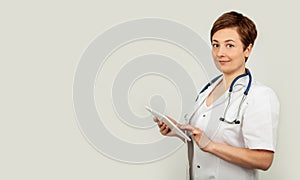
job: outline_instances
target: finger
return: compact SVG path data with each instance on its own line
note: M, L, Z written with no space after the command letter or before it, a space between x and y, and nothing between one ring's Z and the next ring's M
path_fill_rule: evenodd
M162 121L158 121L157 123L159 127L160 128L164 123Z
M160 125L160 132L164 131L166 127L165 124L161 124L163 125Z
M164 129L168 128L168 127L164 122L162 125L163 130Z
M162 132L162 134L166 135L169 131L169 129L170 128L166 127L165 128Z
M191 132L192 134L197 135L201 134L203 132L198 128L194 128Z
M178 123L175 125L179 128L184 125L179 123Z
M153 119L153 121L157 123L158 122L159 122L158 118L154 116Z
M164 132L166 128L165 127L161 127L160 129L160 133L164 135Z
M160 129L161 132L167 131L168 132L170 130L168 126L164 123L163 123Z
M188 124L184 124L186 125L182 125L178 127L183 130L194 131L195 129L196 128Z

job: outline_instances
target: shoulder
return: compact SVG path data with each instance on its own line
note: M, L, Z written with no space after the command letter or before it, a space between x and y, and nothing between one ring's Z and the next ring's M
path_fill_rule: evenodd
M257 81L253 81L251 85L249 93L249 97L252 96L273 96L277 98L277 96L273 89Z
M269 103L275 106L279 106L279 101L278 97L272 88L269 87L257 81L253 81L251 85L250 90L248 96L249 97L248 102L256 105Z

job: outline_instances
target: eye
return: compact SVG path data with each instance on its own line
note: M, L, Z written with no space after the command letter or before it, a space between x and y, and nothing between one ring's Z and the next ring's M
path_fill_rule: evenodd
M219 44L213 43L212 46L214 48L218 48L219 46Z
M229 48L233 48L235 46L231 44L227 44L226 47Z

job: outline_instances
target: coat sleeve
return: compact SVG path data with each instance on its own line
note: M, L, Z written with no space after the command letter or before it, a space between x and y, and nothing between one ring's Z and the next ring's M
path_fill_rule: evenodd
M249 92L249 101L247 101L247 108L245 109L244 118L242 126L242 130L245 146L250 149L254 149L269 150L275 152L276 147L277 133L277 129L279 121L279 111L280 107L278 99L276 95L273 90L269 88L264 86L260 86L252 90L251 97Z

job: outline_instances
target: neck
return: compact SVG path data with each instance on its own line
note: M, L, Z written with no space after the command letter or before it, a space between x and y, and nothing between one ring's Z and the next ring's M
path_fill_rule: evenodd
M223 85L226 90L229 89L230 86L235 78L240 75L246 73L246 70L244 69L241 71L240 71L233 73L229 74L225 73L223 73Z

